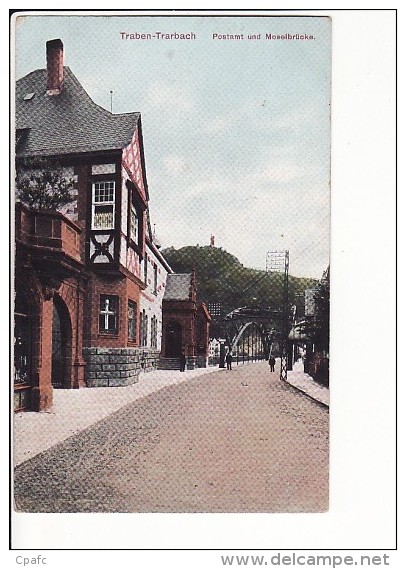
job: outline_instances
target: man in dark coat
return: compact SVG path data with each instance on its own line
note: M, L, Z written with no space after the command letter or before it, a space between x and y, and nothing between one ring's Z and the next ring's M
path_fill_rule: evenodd
M182 350L180 357L180 371L183 372L185 371L186 363L186 358L184 350Z
M274 372L275 370L275 363L276 361L272 354L269 359L270 372Z
M232 369L231 364L232 366L232 352L229 350L226 356L227 370L231 370Z

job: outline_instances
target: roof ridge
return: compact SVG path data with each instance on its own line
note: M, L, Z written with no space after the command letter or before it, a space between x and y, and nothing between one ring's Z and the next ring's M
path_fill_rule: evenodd
M88 97L93 105L99 108L110 116L113 117L135 115L137 114L140 115L140 111L131 111L119 113L113 113L104 107L95 102L89 94L86 89L79 80L78 78L72 70L70 66L64 65L64 70L68 71L72 78ZM48 69L44 68L39 68L32 71L22 77L16 81L17 84L24 79L35 73L42 72L46 73Z

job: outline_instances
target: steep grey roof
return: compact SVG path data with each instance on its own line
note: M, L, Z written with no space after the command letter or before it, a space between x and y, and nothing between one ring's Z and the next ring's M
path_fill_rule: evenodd
M189 296L191 283L192 273L186 273L184 274L168 274L167 277L165 292L164 296L164 300L189 300Z
M64 67L64 79L63 90L59 95L47 96L46 91L47 73L46 69L36 70L17 81L16 88L16 124L18 145L16 151L18 156L51 155L122 149L130 142L140 116L140 113L113 114L99 106L91 99L69 67ZM33 93L34 97L24 100L25 96Z

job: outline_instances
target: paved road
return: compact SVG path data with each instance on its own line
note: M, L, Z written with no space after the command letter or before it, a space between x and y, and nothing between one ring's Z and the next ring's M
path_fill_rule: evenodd
M16 510L29 512L319 512L328 509L328 410L279 380L278 373L270 374L267 363L261 362L196 378L182 384L170 386L128 405L88 429L17 467L14 481Z

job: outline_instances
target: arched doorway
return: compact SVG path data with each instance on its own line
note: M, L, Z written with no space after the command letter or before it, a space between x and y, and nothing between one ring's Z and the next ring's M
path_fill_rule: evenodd
M52 364L51 379L53 388L66 388L70 387L71 355L71 326L69 314L66 306L59 296L54 295L53 311L52 334Z
M32 351L33 345L32 336L32 315L30 305L25 295L17 292L15 300L14 340L14 411L21 411L29 409L31 404L32 372L32 362L33 358Z
M166 327L166 357L178 357L181 355L182 345L182 327L180 323L174 321L170 321Z

